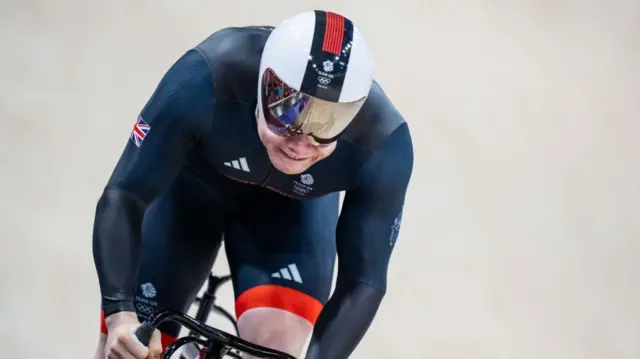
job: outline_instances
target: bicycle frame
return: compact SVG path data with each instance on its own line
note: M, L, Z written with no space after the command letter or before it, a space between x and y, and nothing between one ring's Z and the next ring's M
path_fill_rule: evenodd
M198 309L195 316L195 319L204 323L206 322L211 312L214 311L220 314L232 323L234 328L236 336L238 333L237 323L234 317L225 309L215 304L216 299L216 294L220 287L231 279L230 275L220 277L210 273L207 280L207 287L201 298L197 297L195 301L198 305ZM190 331L189 335L194 335L196 334Z
M229 312L215 303L217 292L223 284L227 282L231 279L231 275L221 276L217 276L210 272L206 283L206 288L201 297L196 297L194 304L198 304L198 309L195 316L195 320L202 323L206 323L211 313L214 312L221 315L233 324L235 332L235 336L239 334L236 320ZM201 347L205 345L201 343L186 342L179 359L200 359ZM235 351L227 352L227 356L237 359L242 359L240 354L236 353ZM190 331L188 335L192 337L199 337L195 331ZM187 347L186 344L192 344Z
M206 338L206 340L193 336L188 336L177 339L165 349L161 357L165 359L169 358L182 346L189 343L196 343L207 348L204 359L221 359L232 349L240 351L256 357L268 359L297 359L286 353L275 350L248 342L236 336L202 323L187 315L176 311L168 310L163 310L154 314L136 330L135 335L140 342L144 345L148 345L151 336L153 332L158 326L164 322L171 321L176 322L187 328L192 332Z

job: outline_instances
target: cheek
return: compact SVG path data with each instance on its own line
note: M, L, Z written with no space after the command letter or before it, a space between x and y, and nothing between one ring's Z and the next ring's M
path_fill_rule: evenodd
M332 154L336 147L336 145L335 143L325 147L321 147L317 148L317 153L318 153L320 158L323 158L327 157Z
M268 149L272 149L277 147L283 143L284 138L275 134L266 128L260 126L258 129L258 133L261 140L264 146Z

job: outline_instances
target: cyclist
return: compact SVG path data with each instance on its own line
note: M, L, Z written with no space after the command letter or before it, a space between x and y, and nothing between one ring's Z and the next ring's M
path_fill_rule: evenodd
M93 252L102 295L102 332L96 358L153 358L180 333L178 324L161 325L147 348L136 342L131 332L153 311L162 308L187 311L211 269L223 237L235 294L235 312L241 338L300 357L309 334L311 338L307 358L347 358L369 328L386 291L387 268L400 226L405 195L413 167L413 147L408 125L373 77L373 57L363 35L350 20L337 13L316 10L298 13L276 27L260 26L222 28L185 53L167 71L135 122L130 138L98 202L94 225ZM339 262L336 289L330 294L336 252ZM338 194L346 193L341 210Z

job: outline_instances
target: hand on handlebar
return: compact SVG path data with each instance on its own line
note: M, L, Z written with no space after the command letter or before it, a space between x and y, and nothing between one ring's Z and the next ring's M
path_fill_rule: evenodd
M283 352L258 345L205 324L194 319L183 313L166 309L151 315L153 316L136 328L133 334L141 344L152 343L155 341L159 342L159 335L155 328L164 322L175 322L184 326L206 339L188 336L180 338L168 346L165 351L167 359L181 346L191 342L198 343L200 346L207 347L207 358L221 359L222 352L230 349L234 349L253 356L253 357L275 359L296 359L295 357ZM126 359L132 358L136 359L140 358L147 359L143 357L126 357ZM156 348L152 344L149 348Z
M108 333L105 351L105 359L154 359L159 358L162 352L162 348L159 331L155 329L151 337L148 346L143 345L136 337L134 333L140 324L135 313L129 312L121 312L110 315L105 319L108 329Z

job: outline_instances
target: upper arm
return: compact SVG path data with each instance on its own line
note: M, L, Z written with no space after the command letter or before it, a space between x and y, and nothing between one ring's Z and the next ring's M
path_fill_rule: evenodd
M191 50L178 60L165 74L151 97L139 115L150 127L139 148L130 137L107 185L107 189L118 189L132 193L147 204L170 184L180 170L186 155L200 135L208 130L213 116L213 85L208 66L199 53Z
M353 281L364 282L385 291L388 264L398 233L407 189L413 166L413 149L407 125L403 123L387 140L365 165L359 177L359 185L346 193L337 230L337 241L339 260L339 277Z

